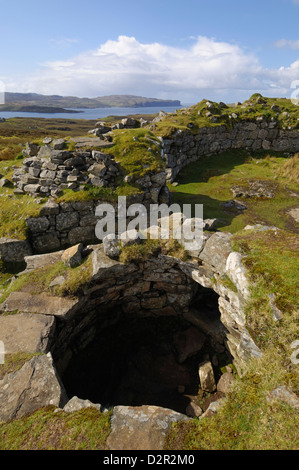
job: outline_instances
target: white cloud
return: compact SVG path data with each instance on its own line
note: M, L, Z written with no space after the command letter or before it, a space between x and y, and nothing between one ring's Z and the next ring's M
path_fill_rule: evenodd
M72 38L67 38L64 37L60 38L54 38L50 39L50 42L61 48L65 48L70 47L70 46L79 42L78 39Z
M297 40L291 40L281 39L277 41L276 41L274 45L279 48L288 47L295 50L298 49L299 49L299 39ZM298 0L298 4L299 4L299 0Z
M135 37L119 36L117 40L109 40L95 50L87 51L63 61L46 62L40 70L20 82L13 80L7 84L7 91L31 91L47 94L86 96L92 97L113 94L132 94L160 98L179 99L185 102L199 101L204 97L212 99L248 98L252 92L261 91L272 96L289 93L291 81L299 78L299 62L295 62L287 68L273 69L265 69L254 55L247 52L237 45L201 36L197 37L191 46L181 47L173 47L155 42L146 44L139 42Z

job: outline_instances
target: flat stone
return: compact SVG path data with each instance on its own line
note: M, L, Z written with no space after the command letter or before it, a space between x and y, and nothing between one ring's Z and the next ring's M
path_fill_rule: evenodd
M55 328L55 320L53 316L25 313L20 314L0 316L0 339L3 341L5 349L5 353L12 353L23 352L28 353L43 352L47 352L53 336Z
M54 141L53 139L52 145L54 150L62 150L64 148L65 144L65 140L63 139L55 139Z
M186 412L187 416L192 417L192 418L201 416L203 413L202 409L196 404L196 403L192 402L186 407Z
M25 257L26 267L26 271L34 270L35 269L40 268L54 264L60 261L63 253L63 250L57 252L45 254L36 255L28 256Z
M211 403L210 404L208 408L201 416L201 418L211 417L217 413L225 404L226 403L226 399L224 398L220 398L220 399L215 401Z
M104 279L108 277L112 277L118 274L122 273L122 275L129 274L127 273L132 272L132 265L124 265L115 260L114 260L109 257L105 255L103 245L95 247L93 251L91 256L93 269L93 281L101 279ZM133 270L137 269L134 266Z
M12 292L4 302L0 306L0 311L5 312L38 313L44 315L65 316L76 305L77 301L76 299L64 298L49 296L43 293L41 294L32 295L26 292Z
M119 406L115 406L112 417L112 430L107 440L107 445L110 450L163 450L165 439L168 432L174 423L189 420L187 416L176 412L172 410L155 406L143 406L139 407Z
M58 237L56 232L48 232L50 233L45 233L33 239L32 243L35 251L38 253L42 253L49 252L57 250L61 247L61 243L59 238Z
M105 255L106 255L112 259L118 259L119 256L121 252L121 248L119 239L113 234L107 234L103 239L103 247Z
M0 187L7 187L11 185L12 184L8 179L4 178L0 179Z
M26 219L26 223L28 227L31 232L44 232L48 229L50 224L48 218L46 217L34 217Z
M85 226L83 227L75 227L71 229L68 235L68 242L72 245L74 245L83 242L91 242L96 238L95 235L95 227L93 226Z
M79 216L77 212L73 212L69 213L62 213L56 216L56 229L59 231L65 231L69 229L71 229L77 226L78 226L79 220Z
M287 213L297 222L299 222L299 207L292 209Z
M95 147L108 148L114 145L113 143L107 142L100 139L96 137L78 137L74 138L71 138L71 141L74 141L76 145L76 148L87 147Z
M286 403L293 408L298 409L299 409L299 400L296 394L287 389L285 386L280 386L275 389L272 392L268 393L266 398L268 402L274 401L276 400L281 401Z
M49 199L41 209L40 214L40 216L59 215L59 205L54 201L50 199Z
M249 298L249 281L248 281L245 268L242 263L242 255L237 252L233 252L229 254L226 263L226 272L228 276L235 285L240 293L245 297L243 298Z

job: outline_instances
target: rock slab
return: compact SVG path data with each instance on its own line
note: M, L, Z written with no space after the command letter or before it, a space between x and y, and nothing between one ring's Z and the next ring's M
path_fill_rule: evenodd
M184 421L188 421L189 418L184 415L171 410L155 406L145 406L138 407L120 406L115 407L112 417L112 430L107 441L108 448L111 450L163 450L164 443L168 432L171 428L173 423Z
M0 420L5 422L13 419L17 419L34 412L40 408L53 405L62 408L68 401L64 388L60 381L53 364L52 356L49 352L47 355L37 356L25 363L21 369L5 376L3 380L0 380L0 401L1 405L0 412Z

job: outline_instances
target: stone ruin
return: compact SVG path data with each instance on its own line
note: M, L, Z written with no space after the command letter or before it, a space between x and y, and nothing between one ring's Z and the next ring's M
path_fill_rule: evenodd
M117 177L120 173L119 165L115 162L114 157L102 152L93 150L71 152L63 149L65 143L62 138L59 143L54 141L52 146L46 144L40 147L33 144L27 143L26 148L23 153L26 158L23 161L21 168L14 170L13 182L16 188L15 194L22 194L26 193L31 195L43 197L52 196L59 196L64 189L70 189L74 191L83 190L86 185L101 187L113 186Z
M13 291L0 307L0 312L13 315L0 315L0 327L8 353L22 352L39 353L15 373L9 374L0 380L1 420L17 419L43 406L52 405L67 412L91 405L104 412L112 406L112 431L107 443L110 450L148 449L162 450L165 437L173 422L213 415L225 400L233 379L231 363L242 376L249 358L260 357L261 353L247 329L244 309L250 288L240 253L233 252L230 242L231 234L217 231L215 226L205 235L203 246L186 262L162 253L143 262L124 265L110 252L109 240L89 246L83 236L94 212L92 200L87 207L72 203L65 205L49 201L36 221L29 219L30 239L35 241L33 252L28 240L16 243L12 240L5 241L0 248L7 258L17 255L26 262L26 271L62 260L69 260L69 251L63 249L63 242L80 245L71 248L73 255L91 256L92 278L78 298L58 297L50 294ZM109 186L120 171L112 157L101 159L100 151L72 152L53 147L63 142L48 143L44 147L32 149L28 144L26 158L19 174L15 173L14 182L18 191L38 195L54 195L71 184L74 191L90 180ZM165 196L166 179L172 180L184 165L201 157L202 152L217 152L218 138L222 145L228 136L217 130L202 131L207 147L188 133L175 136L172 140L162 142L167 171L157 175L149 175L141 182L144 192L139 202L161 202ZM265 138L273 134L275 148L284 149L291 143L292 151L298 149L298 133L280 134L272 129L264 129L268 136L258 128L248 130L234 145L237 134L231 133L225 148L250 148L247 132L259 132L261 147L266 148ZM198 400L198 387L212 396L210 402L203 406ZM48 246L50 253L45 255L45 237L55 236L56 244ZM99 125L96 135L103 136L107 130ZM55 279L53 285L64 283L64 279ZM92 174L93 168L98 168L98 174ZM72 218L72 227L66 226ZM94 222L89 225L92 234Z
M160 254L142 262L123 264L114 256L110 257L110 238L98 245L78 246L48 254L25 256L26 272L60 261L80 263L82 257L91 256L92 278L79 297L58 297L47 293L12 292L0 307L1 313L18 312L13 315L0 315L0 326L7 352L23 352L42 353L29 361L17 372L6 376L0 383L0 396L3 406L0 413L0 420L16 419L43 406L53 405L68 412L88 406L93 406L104 412L113 407L112 430L109 440L109 449L134 448L137 431L147 443L137 444L138 448L162 449L166 434L173 422L213 415L224 401L234 379L231 366L232 362L242 376L248 360L261 354L246 328L246 320L243 309L249 286L241 256L232 250L230 243L231 234L212 231L204 237L202 248L188 261L182 261L172 256ZM200 401L199 389L211 396L204 406ZM227 287L223 281L225 276L229 277L236 290ZM140 243L139 238L121 238L127 243ZM159 444L149 437L158 432ZM164 425L159 429L158 421Z

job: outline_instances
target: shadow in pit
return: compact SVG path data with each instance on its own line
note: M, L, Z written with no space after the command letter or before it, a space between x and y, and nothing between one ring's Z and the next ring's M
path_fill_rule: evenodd
M153 405L171 409L186 415L186 409L194 397L198 397L200 387L198 369L199 364L216 354L207 334L202 333L199 328L180 316L176 317L141 317L137 312L133 314L122 314L113 324L104 328L97 326L97 332L93 341L82 351L73 355L72 359L61 377L69 397L76 396L83 399L88 399L94 403L99 403L107 408L119 405L134 406ZM216 296L208 299L212 303L210 311L214 310L213 317L217 314L216 303ZM221 358L215 370L215 378L220 375ZM223 361L228 364L227 355ZM209 309L208 303L204 309Z

